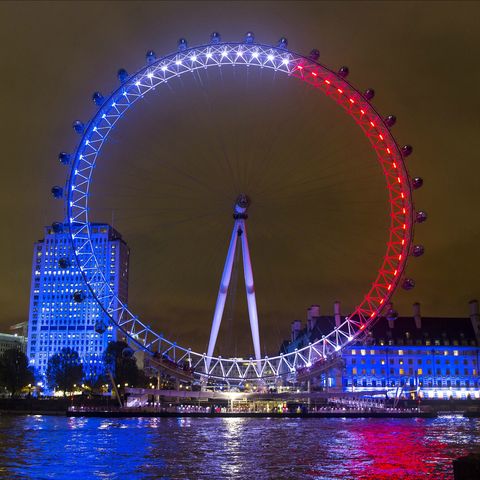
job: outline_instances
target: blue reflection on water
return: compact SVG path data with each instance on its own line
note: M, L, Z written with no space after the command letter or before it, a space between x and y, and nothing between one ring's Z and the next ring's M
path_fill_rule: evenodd
M479 420L459 417L441 417L437 419L268 419L234 418L217 419L173 418L104 419L31 416L2 416L0 420L0 478L39 479L157 479L314 479L422 479L428 477L439 479L453 479L451 462L454 458L480 449Z

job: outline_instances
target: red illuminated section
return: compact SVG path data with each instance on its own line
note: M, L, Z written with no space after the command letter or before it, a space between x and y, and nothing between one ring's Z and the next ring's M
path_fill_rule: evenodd
M391 297L405 268L412 237L413 225L411 192L406 167L396 142L382 118L367 100L343 78L319 64L304 59L292 70L292 75L320 90L339 104L361 128L372 147L382 168L389 197L390 212L389 238L385 256L370 290L365 296L362 302L348 318L357 325L360 332L376 319Z

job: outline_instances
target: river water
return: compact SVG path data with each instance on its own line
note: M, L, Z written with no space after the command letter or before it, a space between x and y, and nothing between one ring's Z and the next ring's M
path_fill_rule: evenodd
M146 418L124 419L74 418L43 416L0 416L0 478L13 479L212 479L421 479L430 478L436 480L453 478L452 459L470 452L480 451L480 420L453 416L434 419L268 419L242 418Z

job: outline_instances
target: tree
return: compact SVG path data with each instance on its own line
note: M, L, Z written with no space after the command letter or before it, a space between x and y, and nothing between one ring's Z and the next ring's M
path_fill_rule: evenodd
M33 383L34 379L33 370L28 365L28 359L26 355L16 348L12 348L3 352L3 353L0 357L0 384L2 385L8 390L12 397L24 387L29 384Z
M124 341L111 341L108 345L104 353L104 363L107 369L111 370L117 384L123 385L127 384L131 386L136 386L144 381L143 374L138 368L135 358L132 356L133 352Z
M65 397L67 391L73 391L74 385L80 383L84 375L82 363L77 352L68 347L63 349L49 358L46 374L47 380L50 387L63 391Z

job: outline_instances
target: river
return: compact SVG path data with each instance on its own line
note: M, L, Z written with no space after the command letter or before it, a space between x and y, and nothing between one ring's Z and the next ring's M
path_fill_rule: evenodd
M437 480L453 478L452 459L480 449L480 420L452 416L433 419L269 419L243 418L142 418L122 419L74 418L47 416L0 416L0 478L13 479L209 479L273 479L432 479Z

